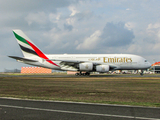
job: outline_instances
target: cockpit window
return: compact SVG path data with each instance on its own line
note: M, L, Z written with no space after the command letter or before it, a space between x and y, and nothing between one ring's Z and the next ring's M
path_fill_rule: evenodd
M144 61L147 62L147 60Z

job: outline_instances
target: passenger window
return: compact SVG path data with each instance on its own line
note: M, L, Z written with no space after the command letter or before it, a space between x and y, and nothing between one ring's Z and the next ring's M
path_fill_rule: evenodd
M144 61L147 62L147 60Z

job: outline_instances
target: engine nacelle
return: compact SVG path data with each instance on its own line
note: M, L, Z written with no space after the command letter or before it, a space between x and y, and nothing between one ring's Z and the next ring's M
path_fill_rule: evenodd
M82 71L92 71L93 69L93 63L80 63L79 66L79 70Z
M108 72L110 67L108 66L110 65L97 65L96 68L97 73L98 72L103 72L101 73Z

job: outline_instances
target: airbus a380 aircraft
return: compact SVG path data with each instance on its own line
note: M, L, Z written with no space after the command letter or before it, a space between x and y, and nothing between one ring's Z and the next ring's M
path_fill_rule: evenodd
M90 75L90 72L97 72L104 73L109 71L120 70L144 70L150 67L151 65L147 60L142 57L137 55L127 54L44 54L28 37L20 30L13 30L13 32L21 49L24 56L25 57L9 56L10 57L15 59L19 62L22 62L26 64L52 69L56 70L71 71L76 71L78 72L74 75Z

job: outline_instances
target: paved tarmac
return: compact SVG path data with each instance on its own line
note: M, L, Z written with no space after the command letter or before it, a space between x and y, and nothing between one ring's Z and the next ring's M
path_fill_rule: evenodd
M24 100L8 98L0 98L0 120L9 120L7 119L14 120L136 120L160 120L160 108L139 107L127 106L117 105L99 104L83 103L69 102L49 101L44 101L28 100Z

